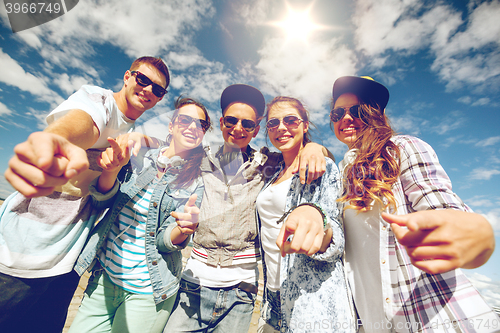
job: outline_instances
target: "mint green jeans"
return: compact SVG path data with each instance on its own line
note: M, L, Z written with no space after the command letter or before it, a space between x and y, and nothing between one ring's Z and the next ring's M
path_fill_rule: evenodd
M156 306L152 295L143 295L129 292L118 286L113 283L104 271L100 271L99 273L91 276L81 305L73 322L72 323L68 333L73 333L90 332L95 333L99 332L116 333L161 333L170 315L176 296L175 294Z

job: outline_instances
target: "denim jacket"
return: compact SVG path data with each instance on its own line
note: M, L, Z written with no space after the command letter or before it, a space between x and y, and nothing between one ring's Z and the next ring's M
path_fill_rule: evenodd
M201 177L197 178L190 186L178 189L169 185L175 180L176 175L168 171L177 168L182 168L182 165L168 169L157 184L151 197L146 226L146 260L153 290L153 295L156 305L177 293L182 269L182 257L181 250L189 243L189 236L182 244L176 245L172 244L170 237L172 231L177 225L174 218L169 214L173 211L183 212L185 204L190 196L195 192L198 196L195 204L199 207L202 199L204 186ZM104 217L93 229L86 244L75 265L75 271L81 275L87 270L91 270L112 226L124 206L143 188L152 182L157 173L156 162L160 149L146 151L143 158L132 158L130 163L123 167L114 186L108 193L102 194L96 190L97 178L89 187L93 202L96 208L104 209L110 208Z
M343 266L344 236L343 227L339 219L339 208L336 201L340 193L341 183L340 175L337 167L331 159L326 158L326 171L323 176L315 180L310 184L301 184L298 172L293 176L290 188L287 194L285 211L302 203L314 203L320 206L327 217L333 232L333 237L329 248L323 253L318 253L311 256L296 253L288 254L281 260L280 269L280 289L278 293L274 293L265 288L263 300L262 316L265 321L281 332L354 332L354 320L352 310L352 301L347 288ZM281 171L281 167L266 184L263 189L272 184ZM264 286L266 286L266 275L265 260L263 260L264 276ZM260 227L261 222L257 211L258 222Z

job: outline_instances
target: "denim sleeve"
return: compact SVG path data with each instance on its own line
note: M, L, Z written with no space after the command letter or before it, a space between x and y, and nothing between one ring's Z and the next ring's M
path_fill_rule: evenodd
M156 244L158 251L163 253L167 253L182 249L186 247L189 243L191 236L187 237L183 243L176 245L172 243L171 238L171 232L177 225L175 218L169 214L158 230L158 236L156 239ZM197 207L200 207L203 196L204 191L204 187L203 182L201 176L197 180L197 186L193 194L197 194L197 198L195 203ZM187 200L177 207L174 211L180 212L184 212L184 207Z
M99 177L96 177L89 185L89 190L92 200L92 204L95 208L99 209L103 209L111 207L115 201L115 197L118 192L120 185L116 179L112 188L106 193L102 193L97 190L97 184Z
M312 259L324 261L335 261L344 253L345 240L343 228L339 218L340 211L337 201L339 197L341 189L341 183L340 174L336 165L331 159L326 158L326 170L322 177L321 177L312 183L318 183L313 188L313 195L310 202L312 202L320 206L327 218L333 233L332 240L326 251L322 253L317 253L311 256Z

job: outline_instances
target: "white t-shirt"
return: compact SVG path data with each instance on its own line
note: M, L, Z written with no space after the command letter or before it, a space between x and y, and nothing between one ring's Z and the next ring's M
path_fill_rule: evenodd
M52 195L28 199L16 191L9 196L0 208L0 272L6 274L23 278L38 278L61 275L71 271L92 227L98 215L93 210L88 195L88 184L102 173L95 160L100 151L87 151L89 155L90 168L72 179L62 187L57 187ZM133 130L134 121L126 118L118 108L112 91L93 86L83 86L48 115L46 120L49 124L74 109L81 109L90 115L100 131L100 138L92 148L103 148L108 146L107 136L115 137Z
M256 202L256 207L259 213L261 224L260 234L261 234L262 247L264 251L264 258L267 272L267 280L266 287L272 291L276 291L280 289L280 268L281 256L280 251L276 243L277 238L283 223L277 224L277 222L285 212L286 204L286 198L290 188L291 182L293 177L290 178L276 185L271 185L264 189L258 196Z

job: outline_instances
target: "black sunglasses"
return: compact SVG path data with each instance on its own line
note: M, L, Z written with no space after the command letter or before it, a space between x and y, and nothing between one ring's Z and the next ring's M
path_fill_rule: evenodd
M163 97L167 92L167 90L159 85L153 82L145 75L138 71L131 71L131 74L135 76L136 82L139 85L143 87L148 87L146 86L152 85L152 90L153 94L159 98Z
M195 118L192 117L184 114L178 114L176 118L180 126L187 127L189 126L194 122L197 128L201 129L205 132L209 129L210 125L208 121L203 119Z
M303 120L297 117L298 116L288 115L290 116L286 116L281 120L277 118L273 118L268 120L266 125L268 130L273 130L279 126L281 122L282 121L285 126L289 127L294 128L298 127Z
M226 128L231 128L235 126L241 121L241 125L245 131L250 132L254 131L257 125L255 122L249 119L241 119L231 116L225 116L223 119L224 126L228 127Z
M330 114L330 118L332 122L337 122L341 120L344 116L346 112L346 108L340 107L333 109ZM359 105L354 105L349 108L348 108L350 115L354 118L360 118L360 110L361 106Z

